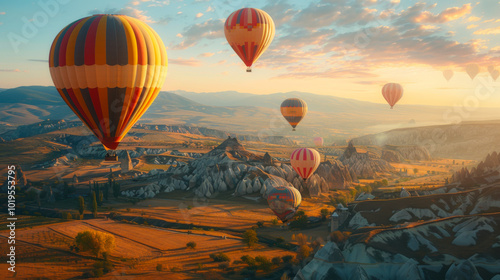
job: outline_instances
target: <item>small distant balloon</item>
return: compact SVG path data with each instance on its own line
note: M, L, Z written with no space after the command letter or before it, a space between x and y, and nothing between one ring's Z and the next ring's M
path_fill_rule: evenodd
M465 69L467 73L470 77L473 80L479 72L480 70L479 66L476 64L468 64Z
M292 129L294 132L296 127L306 114L308 109L306 102L298 98L288 98L282 102L281 107L280 105L280 110L283 116L289 123L292 127Z
M387 83L382 89L382 94L388 103L391 107L393 110L393 106L402 98L403 92L403 88L400 84L396 83Z
M500 72L498 70L494 69L490 74L494 81L496 81L500 74Z
M491 65L487 67L488 72L491 74L495 69L493 65Z
M453 77L454 73L452 70L448 69L443 71L443 75L448 82L452 77Z
M324 141L322 137L316 137L313 139L315 146L319 147L323 146L324 142Z

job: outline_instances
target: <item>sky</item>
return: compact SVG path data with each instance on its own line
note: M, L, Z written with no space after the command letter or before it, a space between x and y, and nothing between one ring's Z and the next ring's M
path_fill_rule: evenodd
M312 1L290 0L264 1L224 0L216 1L194 0L137 0L127 1L85 0L1 1L0 9L0 89L31 85L52 85L47 62L50 46L59 31L74 20L99 13L125 14L144 21L160 35L167 49L169 65L166 81L162 89L166 91L181 90L197 92L235 91L259 94L295 91L301 91L381 103L385 102L381 94L382 85L389 82L400 83L404 88L404 95L399 104L415 104L461 106L500 107L500 78L494 82L487 69L493 67L500 71L500 2L496 0L477 1L445 0L424 2L389 0L322 0ZM252 73L245 73L246 67L234 53L224 37L223 24L229 13L244 7L252 7L264 10L273 18L276 26L275 38L267 50L254 65ZM472 81L464 69L468 64L478 64L481 72ZM443 70L453 70L453 76L448 82L443 76Z

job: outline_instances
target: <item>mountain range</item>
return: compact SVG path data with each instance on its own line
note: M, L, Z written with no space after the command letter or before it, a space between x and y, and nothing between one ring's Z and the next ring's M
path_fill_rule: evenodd
M202 93L176 91L174 92L161 92L153 104L139 122L152 124L185 125L192 125L225 130L226 131L244 133L256 133L265 136L275 135L292 136L323 136L327 141L335 136L347 138L396 128L448 123L448 119L442 116L451 109L447 107L416 105L396 105L392 111L388 105L338 97L301 92L276 93L263 95L228 91L224 92ZM34 86L24 86L0 91L0 125L18 125L34 123L49 119L64 119L68 121L77 119L63 101L54 87ZM283 100L291 97L299 97L307 102L309 110L306 116L299 125L297 132L291 134L291 128L281 116L279 106ZM473 113L468 120L489 119L496 119L498 108L482 108Z

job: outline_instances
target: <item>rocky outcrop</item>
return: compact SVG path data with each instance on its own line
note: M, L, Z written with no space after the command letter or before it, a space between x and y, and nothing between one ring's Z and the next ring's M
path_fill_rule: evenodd
M281 185L291 185L300 191L304 197L310 196L314 197L333 189L344 189L351 185L353 180L349 169L339 162L334 160L321 163L316 172L306 181L299 177L290 165L273 159L269 154L263 156L247 151L236 138L229 137L216 148L197 159L193 160L186 164L179 162L177 166L171 166L167 171L156 174L160 180L154 184L159 185L162 191L185 190L193 191L199 197L213 197L219 193L229 191L238 196L255 195L266 197L273 187Z
M352 142L349 143L343 154L339 159L342 163L350 168L358 177L367 178L378 178L380 173L385 173L394 171L394 168L386 161L382 159L376 158L367 153L358 153Z
M26 125L19 126L14 130L10 130L0 135L5 141L9 141L14 140L20 138L24 138L36 135L47 133L54 131L65 129L82 125L81 121L75 121L67 122L64 120L47 120L42 122Z
M133 168L132 160L131 159L128 151L124 151L119 159L120 161L121 173L125 173L131 171Z
M389 162L415 161L427 161L432 160L429 151L425 147L419 146L395 146L387 145L383 147L381 159L385 160Z

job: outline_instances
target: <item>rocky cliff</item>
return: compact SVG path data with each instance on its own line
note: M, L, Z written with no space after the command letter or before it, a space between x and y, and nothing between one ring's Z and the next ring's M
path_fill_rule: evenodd
M397 146L387 145L383 147L381 159L385 160L389 162L415 161L427 161L432 159L429 152L425 147L419 146Z

